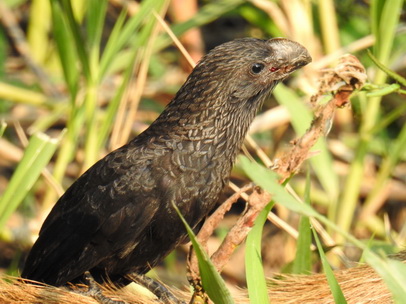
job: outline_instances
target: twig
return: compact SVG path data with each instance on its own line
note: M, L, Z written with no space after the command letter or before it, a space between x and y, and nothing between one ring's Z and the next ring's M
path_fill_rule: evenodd
M252 228L257 217L264 207L270 202L271 198L270 194L258 188L256 188L254 192L250 195L248 203L249 203L249 208L243 216L239 218L237 222L228 233L226 237L222 243L219 248L211 257L212 262L216 267L218 271L221 271L228 261L231 255L234 251L236 247L242 243L245 239L249 232Z
M163 18L154 12L154 15L162 27L170 37L173 41L176 46L187 61L191 68L193 68L196 64L194 60L183 45L170 28L167 24L163 19Z

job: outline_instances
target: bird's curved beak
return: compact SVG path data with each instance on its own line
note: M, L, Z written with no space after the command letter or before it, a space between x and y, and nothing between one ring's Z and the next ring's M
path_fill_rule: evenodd
M267 41L277 52L278 58L275 59L278 61L278 66L280 79L284 79L296 70L310 63L312 59L308 51L305 47L298 43L294 41L284 38L274 38Z

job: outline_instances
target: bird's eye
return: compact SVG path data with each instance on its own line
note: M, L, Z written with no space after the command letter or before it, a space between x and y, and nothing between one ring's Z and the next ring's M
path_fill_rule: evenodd
M251 69L254 74L259 74L264 68L264 64L260 63L256 63L252 65Z

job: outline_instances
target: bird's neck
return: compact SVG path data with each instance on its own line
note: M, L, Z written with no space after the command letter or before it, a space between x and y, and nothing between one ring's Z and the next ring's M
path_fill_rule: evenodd
M197 156L200 154L213 161L219 160L219 162L227 160L231 166L234 161L236 156L240 149L246 135L249 127L258 109L262 103L263 97L251 103L248 101L241 101L231 102L225 99L221 96L210 95L210 100L194 96L194 100L173 100L156 121L152 124L147 132L163 141L168 145L178 145L174 149L178 148L188 150Z

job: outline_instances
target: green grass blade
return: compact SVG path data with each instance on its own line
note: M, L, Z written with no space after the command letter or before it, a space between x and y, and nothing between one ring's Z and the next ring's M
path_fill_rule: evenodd
M391 50L393 46L393 42L400 16L402 11L402 7L404 0L392 0L388 1L382 1L381 7L382 11L381 11L378 29L379 33L378 38L375 44L379 47L378 51L375 55L377 56L378 60L385 64L387 63L390 56Z
M311 261L312 253L311 248L310 248L312 240L311 237L311 228L310 221L309 217L302 215L300 220L299 227L299 236L297 242L297 249L294 262L293 263L292 273L303 274L310 273L312 265L312 259ZM305 193L305 203L310 206L310 172L308 169L307 174Z
M49 57L49 52L45 51L50 49L49 42L49 36L48 29L51 22L51 14L50 5L49 1L35 0L31 1L27 31L27 41L29 44L30 53L35 62L43 64Z
M77 93L78 85L79 71L77 67L77 53L74 44L73 38L70 32L69 28L68 23L61 7L58 1L51 1L52 16L53 24L53 31L61 65L66 83L73 100Z
M140 8L136 15L132 16L123 26L122 19L119 19L117 24L113 30L114 35L111 36L108 41L101 59L100 66L100 74L104 76L109 67L113 64L114 60L118 58L118 54L123 47L134 41L138 42L138 46L142 44L138 41L139 37L137 31L147 19L150 22L155 20L152 14L152 10L159 11L165 0L147 0L141 2ZM123 19L126 15L120 15Z
M378 39L376 40L380 40L379 36L380 36L379 28L380 20L380 14L382 11L384 3L387 0L374 0L372 1L371 2L370 16L371 24L371 31L373 35ZM378 53L377 49L379 46L376 42L374 45L374 53L376 54Z
M87 10L87 34L86 38L90 49L95 49L99 50L100 46L100 42L102 35L104 25L104 21L106 13L108 0L89 0L88 3L89 6Z
M30 105L35 106L42 106L51 107L54 105L50 101L47 96L39 92L3 82L0 81L0 98L8 100L14 103L18 103Z
M201 277L204 290L206 291L212 301L216 304L233 304L234 301L222 278L215 268L207 254L198 242L192 230L180 212L176 205L173 204L173 206L179 215L186 228L196 254L199 264L199 269Z
M406 79L400 75L393 71L388 68L383 64L374 56L370 50L367 50L367 53L370 58L375 64L376 66L384 72L390 77L404 86L406 86Z
M292 211L309 216L318 217L321 215L308 205L300 203L289 194L284 187L280 185L278 181L278 177L276 173L256 163L252 162L247 158L243 156L239 156L239 161L243 170L252 181L267 191L271 194L274 201L279 203Z
M48 163L56 149L60 139L52 139L42 133L38 133L31 136L29 143L24 152L23 157L17 167L3 195L0 200L0 231L9 217L15 210L25 197L26 195L40 175L41 171Z
M120 14L116 21L107 41L105 48L100 60L100 64L99 77L103 78L109 65L111 64L112 58L119 52L120 48L118 44L118 40L122 31L127 15L127 10L123 9ZM99 83L101 80L99 78ZM134 18L136 17L131 17Z
M333 0L317 0L319 13L320 27L324 48L327 54L333 53L335 51L340 48L340 37L338 24L337 19L337 14L335 9L335 5Z
M317 246L323 267L329 286L336 304L346 304L347 302L341 289L334 275L334 273L330 266L326 257L320 241L318 236L315 230L313 230L313 235L316 241Z
M89 58L86 48L87 44L82 36L80 27L75 17L70 0L59 0L62 4L63 8L63 12L66 17L67 22L68 26L73 38L74 46L77 51L78 57L80 61L84 75L87 81L91 81L91 73L90 69ZM51 0L56 1L58 0Z
M262 304L269 303L269 299L266 281L262 263L261 250L261 244L263 227L266 221L268 214L275 203L271 202L264 209L257 218L252 229L247 236L245 256L246 278L250 303L257 304Z
M116 114L120 105L120 102L125 91L132 77L133 73L136 56L134 52L127 69L124 71L124 75L123 80L120 86L117 90L113 98L109 103L108 107L99 131L97 146L97 149L101 149L103 147L112 128Z
M313 118L313 115L309 107L305 105L301 98L291 89L287 87L280 83L275 89L273 93L274 96L278 102L280 104L287 108L289 112L291 118L291 122L294 129L297 135L300 136L304 134L308 128Z
M0 138L2 137L7 126L7 123L3 120L1 120L0 123Z
M389 85L383 85L380 89L374 90L370 92L366 93L366 97L381 97L395 92L399 92L400 88L400 85L396 83ZM375 129L374 127L373 130ZM372 134L372 131L371 132Z
M88 43L89 57L89 65L91 76L92 81L90 85L95 87L100 79L99 74L100 45L102 34L104 27L104 22L107 9L108 0L89 0L88 3L86 26L87 32L86 39ZM94 120L90 119L89 123L94 125ZM90 105L93 108L92 102L91 100ZM96 87L94 91L98 91ZM92 100L92 96L88 99ZM95 94L89 94L92 95L97 95Z

